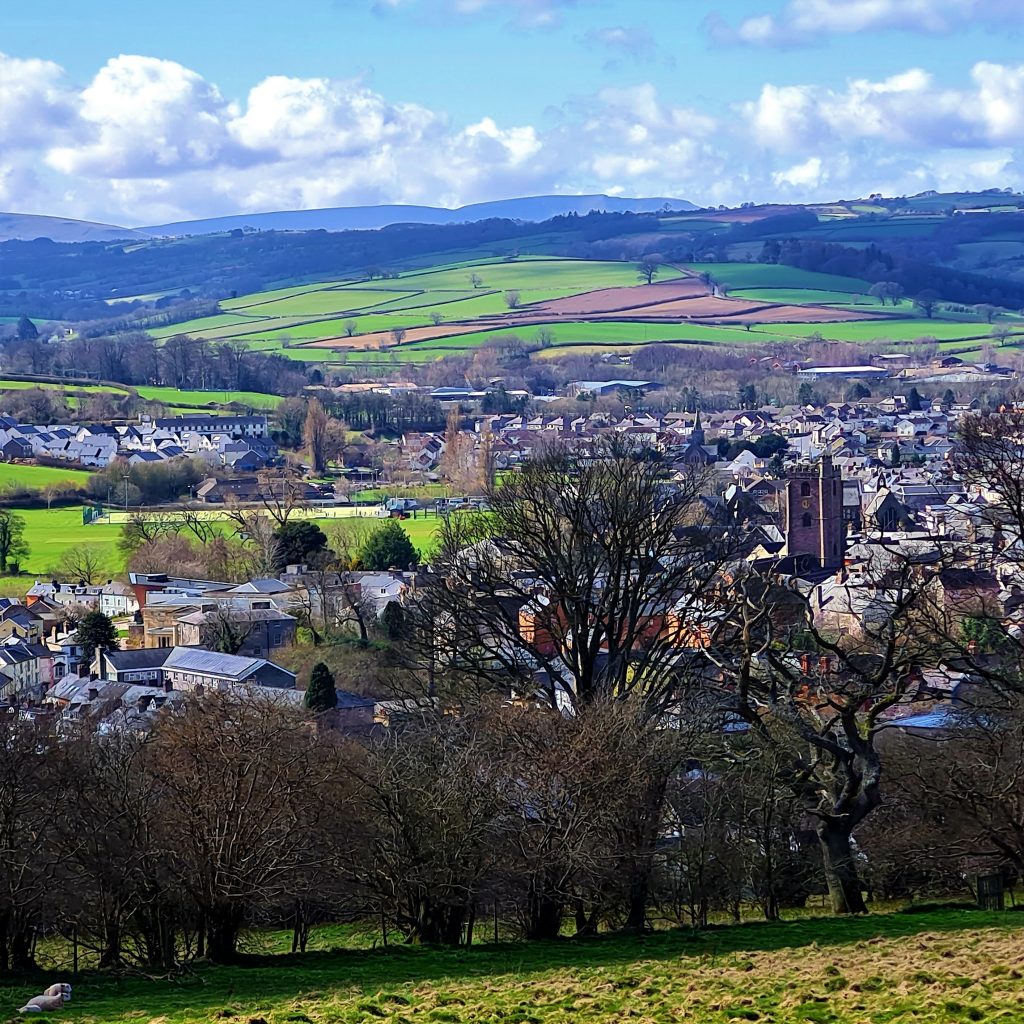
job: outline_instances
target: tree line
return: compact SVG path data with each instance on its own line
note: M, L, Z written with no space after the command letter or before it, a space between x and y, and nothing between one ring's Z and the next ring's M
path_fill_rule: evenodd
M667 920L702 927L718 915L738 918L752 906L767 919L825 893L835 913L861 913L870 899L966 891L975 872L1001 871L1011 881L1024 865L1019 779L1024 763L1020 641L969 585L981 568L959 561L975 548L938 556L880 545L851 578L836 579L831 604L857 609L845 626L820 615L815 595L745 558L742 513L704 499L708 483L697 470L671 484L660 460L618 437L581 454L554 448L491 488L487 514L443 519L438 548L390 632L376 715L308 708L250 693L192 695L160 714L149 732L133 730L133 710L110 709L112 729L64 722L61 730L5 715L0 760L0 820L5 853L0 894L0 967L25 966L37 936L75 931L109 966L129 962L165 967L198 955L221 961L237 956L247 926L292 926L298 949L316 922L368 918L414 942L469 944L494 928L532 940L613 928L640 931ZM983 480L1004 499L986 507L1004 538L1024 528L1019 416L990 414L964 424L955 468L967 482ZM940 745L895 728L900 714L931 703L950 675L962 680ZM340 597L315 613L334 625L348 613ZM309 589L326 595L325 576Z

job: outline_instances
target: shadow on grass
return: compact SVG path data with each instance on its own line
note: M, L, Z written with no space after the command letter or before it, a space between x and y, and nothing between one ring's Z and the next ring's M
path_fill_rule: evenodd
M847 945L877 939L896 939L927 933L949 933L972 928L1012 928L1024 926L1020 915L961 909L943 909L912 913L903 912L848 919L808 918L795 921L718 926L699 932L679 929L642 936L602 936L585 940L565 939L549 942L484 945L455 950L402 946L379 949L250 956L231 966L198 966L194 973L172 980L84 972L76 981L74 1000L62 1017L116 1019L128 1013L136 1017L210 1013L229 1006L237 1006L239 1018L271 1008L276 1001L319 997L332 989L359 990L366 994L425 983L456 983L503 976L522 977L553 970L624 967L637 962L717 958L742 953ZM5 1004L13 1010L57 975L41 974L0 983L0 1020Z

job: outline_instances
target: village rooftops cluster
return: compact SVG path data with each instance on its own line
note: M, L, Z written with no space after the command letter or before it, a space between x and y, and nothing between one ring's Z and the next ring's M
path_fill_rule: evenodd
M12 417L0 416L0 458L6 461L28 461L39 460L70 463L87 468L106 468L119 456L132 465L162 462L178 458L200 459L215 467L222 467L237 471L254 471L277 465L280 459L276 446L270 440L266 416L228 416L192 416L153 420L143 416L138 422L103 424L52 424L44 426L17 423Z

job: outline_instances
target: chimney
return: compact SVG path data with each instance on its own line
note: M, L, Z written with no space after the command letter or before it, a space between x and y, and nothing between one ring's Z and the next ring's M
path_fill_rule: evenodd
M967 645L967 651L968 655L973 656L978 653L978 643L974 640L970 640Z
M89 701L97 700L98 696L98 688L94 686L90 686L87 692Z
M801 654L800 658L801 672L805 675L810 675L811 671L811 656L808 654Z

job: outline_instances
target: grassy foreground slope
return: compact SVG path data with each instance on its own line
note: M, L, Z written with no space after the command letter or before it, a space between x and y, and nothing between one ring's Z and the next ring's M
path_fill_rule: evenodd
M827 1024L972 1021L1019 1021L1024 1010L1024 926L1014 914L946 911L922 914L893 914L853 920L816 920L726 927L703 932L673 931L639 939L616 938L445 951L400 946L370 951L345 949L294 956L263 956L238 967L203 968L173 980L84 974L75 984L74 1001L61 1016L90 1024L130 1020L176 1024L230 1020L251 1024L354 1024L361 1021L496 1022L527 1024L695 1021L706 1024L746 1021ZM12 1010L40 988L40 978L0 988L0 999Z

